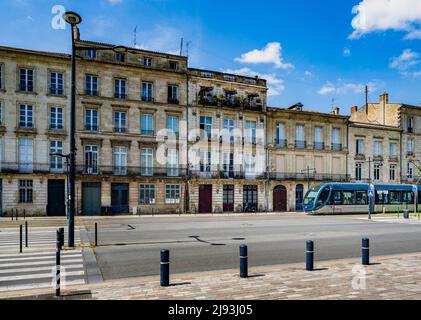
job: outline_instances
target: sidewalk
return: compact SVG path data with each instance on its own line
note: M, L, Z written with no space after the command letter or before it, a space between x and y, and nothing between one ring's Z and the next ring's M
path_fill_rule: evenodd
M296 264L253 268L249 269L250 278L241 280L238 276L238 270L232 270L172 275L170 279L173 286L162 289L159 285L159 276L111 281L100 284L69 287L64 291L83 292L90 290L92 299L108 300L112 299L139 300L177 299L182 300L190 299L229 300L276 300L291 299L295 300L308 299L391 299L395 300L408 299L421 299L421 254L404 254L406 255L378 257L372 259L373 265L361 269L360 259L354 259L320 262L315 263L316 271L307 273L304 269L304 263ZM17 298L51 293L51 290L26 291L2 294L2 297ZM364 283L361 271L366 271L365 282L365 289L363 289Z

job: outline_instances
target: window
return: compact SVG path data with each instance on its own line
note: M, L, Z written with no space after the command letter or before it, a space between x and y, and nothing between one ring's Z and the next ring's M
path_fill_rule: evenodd
M409 140L408 138L407 145L407 150L408 154L413 154L414 150L414 141L411 137Z
M118 99L125 99L126 97L126 80L124 79L115 79L114 93L114 97Z
M153 149L151 148L142 148L141 151L141 175L144 176L152 176L153 174Z
M355 172L355 177L356 181L362 181L362 170L363 164L361 163L356 163Z
M356 191L355 194L355 204L358 205L368 205L368 196L366 191Z
M285 129L285 125L283 124L277 124L276 133L276 145L280 147L286 147Z
M224 80L227 81L234 82L236 81L236 77L232 75L224 75Z
M115 61L118 62L125 62L125 54L120 53L116 53L115 56Z
M201 72L201 77L206 78L212 78L213 74L210 72Z
M139 187L139 204L151 205L156 203L155 194L155 185L151 184L141 184Z
M31 69L20 69L20 81L19 90L25 92L34 92L34 71Z
M381 171L381 165L379 164L374 164L374 180L378 181L379 179L380 181Z
M154 134L154 130L153 115L151 114L142 114L141 119L141 134L147 136L153 136Z
M256 84L256 80L255 79L245 78L244 81L247 85L248 84L255 85Z
M32 203L33 201L33 181L31 180L19 180L19 203Z
M85 129L88 131L98 131L98 111L94 109L86 109L85 112Z
M176 85L169 85L168 88L168 103L177 104L179 103L178 98L178 86Z
M323 136L323 128L321 127L315 127L314 136L314 148L318 150L320 150L324 149Z
M396 179L396 165L390 165L389 172L389 180L391 181L395 181Z
M364 155L364 140L360 139L357 139L356 142L356 154L360 156L360 155Z
M143 61L143 65L149 67L153 66L152 65L152 59L147 57L144 57Z
M333 128L332 131L332 150L337 151L341 151L342 147L340 133L340 129L338 128Z
M63 158L59 156L53 156L53 154L58 154L62 155L63 153L63 141L50 141L50 167L51 171L55 171L62 172L63 170Z
M22 173L31 173L33 170L33 140L29 139L19 139L19 171Z
M234 143L234 120L232 119L224 119L224 132L225 130L224 141L227 143Z
M166 204L179 204L180 202L180 186L178 185L166 185Z
M50 110L50 130L63 130L63 108L59 107L51 107Z
M84 147L85 163L85 170L87 174L98 174L98 146L88 145Z
M114 168L114 175L126 175L127 173L127 147L117 146L113 148Z
M169 68L172 70L177 70L178 68L178 62L174 61L169 61Z
M413 180L414 176L414 166L412 162L409 162L407 165L407 174L408 180Z
M176 149L170 149L168 150L167 163L167 175L170 177L176 177L179 175L178 166L179 161L178 160L178 153Z
M254 176L256 173L255 164L256 166L256 155L254 155L250 153L245 153L244 156L244 161L245 173L247 177L254 177Z
M3 126L4 122L3 124L3 114L2 103L0 100L0 126Z
M200 152L200 172L202 173L207 172L211 172L211 152Z
M390 156L391 158L395 158L397 155L397 144L395 143L390 143Z
M153 101L153 83L151 82L142 82L142 101Z
M171 133L177 136L178 136L179 132L179 120L178 116L168 115L167 120L167 128L170 132Z
M375 141L374 144L374 156L377 157L381 157L382 155L382 142L380 141Z
M50 75L50 94L53 95L62 96L64 93L64 77L63 73L51 72Z
M401 204L401 192L399 191L390 191L390 204Z
M234 178L234 153L223 153L223 170L226 178Z
M126 112L123 112L118 111L114 112L114 131L119 133L123 133L126 132Z
M414 124L414 118L412 117L408 117L407 122L407 128L409 133L412 133L413 132Z
M212 117L202 116L200 118L200 129L205 131L207 138L208 139L210 140L212 136Z
M97 58L97 51L95 50L87 50L86 52L86 56L89 58L93 59Z
M34 127L33 118L33 106L29 105L20 105L19 118L19 127L22 128L32 128Z
M86 78L86 95L91 96L98 96L98 78L97 76L87 75Z
M3 83L3 75L4 73L3 68L4 70L3 64L0 64L0 89L4 89L3 86L4 86Z
M304 125L297 125L296 128L296 148L305 148L306 144L305 143L305 138Z
M256 144L256 125L257 127L256 121L246 121L245 128L245 134L246 142L250 144Z

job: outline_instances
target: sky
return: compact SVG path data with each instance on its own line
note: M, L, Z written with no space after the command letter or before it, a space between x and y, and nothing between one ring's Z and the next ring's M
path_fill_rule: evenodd
M349 114L351 106L362 106L365 102L365 85L369 86L369 101L375 103L383 92L389 92L391 102L421 105L421 0L294 0L173 0L0 0L0 16L2 23L0 30L0 45L56 52L70 52L70 29L58 18L62 10L76 11L84 18L80 28L82 39L179 54L181 38L184 39L183 55L189 55L189 67L214 70L253 76L257 75L268 80L269 93L268 105L274 107L288 107L298 102L304 103L304 109L329 112L336 106L341 107L341 114Z

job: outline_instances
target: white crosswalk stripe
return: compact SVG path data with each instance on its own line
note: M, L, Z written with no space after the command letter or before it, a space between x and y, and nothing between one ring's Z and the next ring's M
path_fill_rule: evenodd
M41 288L53 288L55 276L56 260L56 228L29 228L28 235L28 247L25 247L25 231L23 231L23 253L19 253L20 247L20 237L19 230L4 229L0 229L0 299L1 297L1 292ZM85 271L83 259L83 254L81 250L61 250L61 287L63 288L67 285L86 284L85 275ZM80 244L79 231L76 227L75 234L75 244ZM68 235L65 232L65 243Z

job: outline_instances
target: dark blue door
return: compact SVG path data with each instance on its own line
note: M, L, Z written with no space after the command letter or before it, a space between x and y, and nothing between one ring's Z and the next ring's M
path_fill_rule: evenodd
M296 209L297 211L301 211L303 210L303 206L304 190L304 186L300 184L296 186Z
M112 191L111 189L112 195L111 193L112 210L113 214L125 214L129 213L129 184L112 184Z

